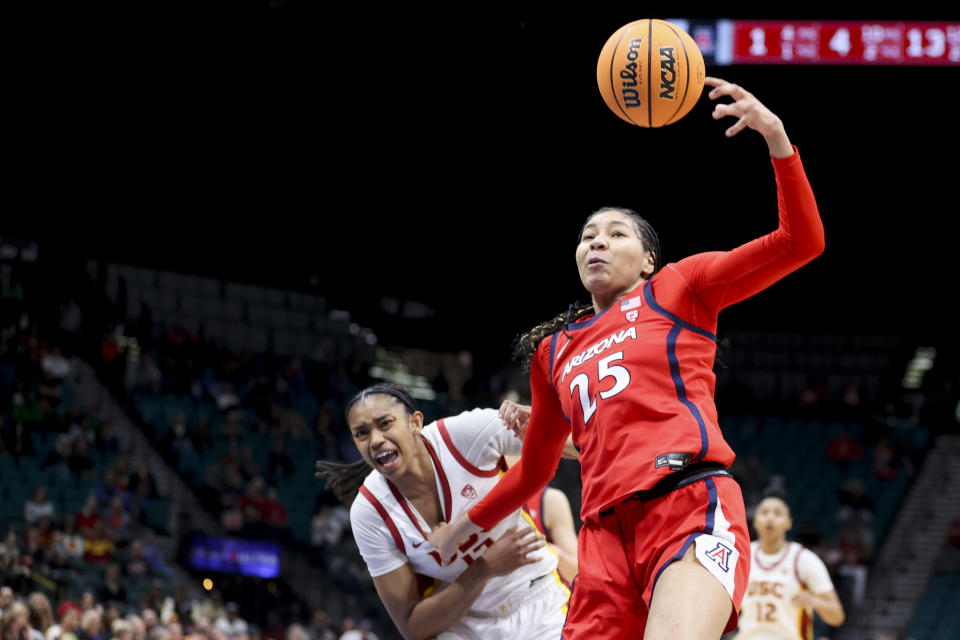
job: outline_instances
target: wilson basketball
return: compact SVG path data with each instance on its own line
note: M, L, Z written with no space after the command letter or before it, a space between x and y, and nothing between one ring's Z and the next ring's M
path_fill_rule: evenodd
M600 53L597 68L598 86L606 104L617 116L629 123L643 127L659 127L675 123L690 111L700 97L704 85L705 67L701 51L691 36L678 26L660 19L642 19L624 25L610 36Z

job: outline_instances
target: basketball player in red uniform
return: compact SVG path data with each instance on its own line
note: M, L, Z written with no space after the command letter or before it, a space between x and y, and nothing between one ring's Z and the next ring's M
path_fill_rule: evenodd
M728 95L733 102L716 104L712 117L739 119L726 132L728 138L748 128L759 132L767 143L777 183L779 228L732 250L697 254L662 267L656 233L644 219L630 210L606 207L588 216L575 256L582 283L591 294L592 305L560 316L520 337L519 346L529 358L532 414L524 439L525 455L467 515L433 530L428 539L441 550L456 548L457 541L493 526L547 483L555 471L569 433L580 450L583 522L578 539L579 574L575 580L563 639L637 638L677 640L715 638L735 628L750 566L750 542L742 493L727 469L736 457L720 431L714 398L717 319L719 311L766 288L823 253L824 233L817 206L796 148L791 143L780 119L741 86L707 77L712 101Z

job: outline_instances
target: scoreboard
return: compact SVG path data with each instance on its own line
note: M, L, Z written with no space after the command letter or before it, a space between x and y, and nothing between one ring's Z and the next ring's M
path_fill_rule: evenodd
M710 20L668 19L689 33L698 44L707 64L722 65L749 64L847 65L889 65L960 66L960 22L916 21Z

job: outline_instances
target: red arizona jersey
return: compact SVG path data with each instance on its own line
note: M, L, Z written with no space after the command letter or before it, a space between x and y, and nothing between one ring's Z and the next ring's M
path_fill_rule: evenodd
M600 511L639 490L651 488L659 479L689 462L714 461L729 466L735 455L721 435L714 399L717 315L721 309L757 293L823 252L823 226L797 151L789 158L772 159L777 179L780 225L776 230L730 251L705 252L665 266L648 280L597 315L582 319L540 343L531 365L530 383L533 412L522 444L526 455L503 477L497 487L469 511L470 520L483 527L493 526L552 478L570 428L580 453L583 520L595 519Z

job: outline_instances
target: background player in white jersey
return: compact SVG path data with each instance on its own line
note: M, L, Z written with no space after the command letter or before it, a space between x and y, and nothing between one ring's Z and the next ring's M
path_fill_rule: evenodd
M442 559L425 534L442 522L460 517L495 485L505 465L503 456L520 454L523 443L506 428L495 409L477 409L424 425L424 418L408 391L399 385L380 383L361 391L346 406L347 423L365 465L338 465L318 461L318 475L329 479L328 484L342 500L352 500L351 521L354 536L384 606L404 638L472 639L525 638L559 638L563 626L569 593L557 572L557 556L544 546L542 535L520 509L494 527L463 542L452 557Z
M577 532L572 509L569 499L563 491L548 484L528 501L525 508L541 532L546 536L546 540L552 550L557 554L559 564L558 571L567 585L571 585L578 572L577 553ZM506 398L500 406L499 414L505 425L521 438L529 421L531 407ZM570 436L564 449L563 458L576 460L579 456ZM508 455L506 459L508 467L513 466L519 458Z
M839 626L844 622L845 614L826 567L817 555L799 544L786 539L786 534L793 524L788 505L782 496L770 494L763 499L756 508L753 524L758 538L752 543L751 566L747 591L742 603L736 640L813 640L813 613L816 612L828 625Z

